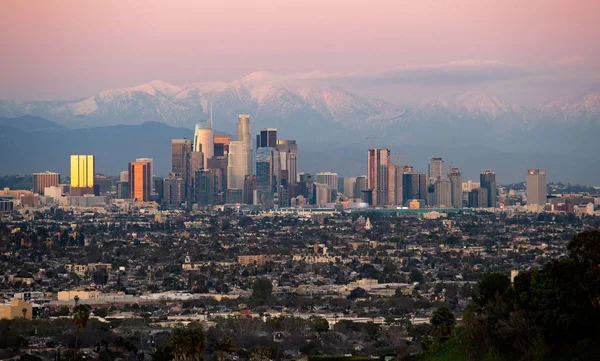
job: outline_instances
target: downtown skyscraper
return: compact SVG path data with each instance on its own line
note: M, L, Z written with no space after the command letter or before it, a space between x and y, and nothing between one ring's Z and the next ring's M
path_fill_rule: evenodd
M95 167L95 159L94 155L71 155L70 162L70 177L71 195L79 196L86 194L93 194Z
M373 205L388 205L388 185L389 187L388 170L391 162L390 155L390 150L386 148L380 149L368 149L368 162L367 185L369 190L372 190L372 199Z
M203 121L200 123L196 124L194 135L193 152L202 152L203 156L203 163L204 165L208 164L208 159L214 157L214 133L212 127L212 119L210 120Z
M147 161L137 161L135 162L130 162L128 167L129 175L129 196L130 198L140 202L145 202L149 200L152 188L152 184L151 163Z
M527 204L545 205L547 201L547 180L546 171L542 169L529 169L526 178L526 188Z
M487 207L496 207L497 189L496 180L496 176L494 172L488 169L486 169L480 176L480 187L487 190Z

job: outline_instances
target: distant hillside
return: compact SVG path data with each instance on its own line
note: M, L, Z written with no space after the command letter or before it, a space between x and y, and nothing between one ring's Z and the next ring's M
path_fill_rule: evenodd
M140 157L150 157L154 159L155 175L168 175L171 165L171 138L193 138L193 130L173 127L162 123L149 122L138 125L119 125L80 129L67 129L43 118L23 117L19 118L0 118L0 154L9 156L0 157L0 175L25 174L48 170L66 175L69 169L69 154L96 154L96 171L109 175L116 175L127 167L128 162ZM417 171L427 172L428 157L441 155L447 163L460 168L464 179L478 180L480 172L487 168L496 171L498 184L504 184L524 181L527 168L545 168L548 173L548 180L595 185L600 184L600 168L589 165L596 164L595 153L582 151L569 155L562 153L560 148L555 150L532 149L524 152L509 145L500 151L490 145L457 143L453 146L444 146L436 143L404 144L399 140L382 144L393 151L400 150L401 164L412 163ZM299 142L299 170L306 172L334 171L345 177L365 174L367 167L366 161L367 141L347 142L321 141L314 139L310 141ZM573 133L565 132L565 138L574 137ZM287 133L280 133L282 138L290 138Z
M27 115L15 118L0 117L0 126L5 126L14 128L28 132L53 132L64 131L68 129L64 126L58 124L54 122L38 117Z

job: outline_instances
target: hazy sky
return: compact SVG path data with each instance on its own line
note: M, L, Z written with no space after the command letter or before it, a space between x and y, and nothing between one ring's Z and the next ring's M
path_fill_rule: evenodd
M142 0L138 1L108 0L2 0L0 6L0 98L25 99L71 99L89 96L103 90L136 85L156 79L178 84L209 80L232 80L254 71L264 70L281 74L320 72L328 80L356 91L393 100L449 94L471 88L494 92L526 102L596 87L600 84L600 0L420 0L416 1L302 0L235 1L231 0Z

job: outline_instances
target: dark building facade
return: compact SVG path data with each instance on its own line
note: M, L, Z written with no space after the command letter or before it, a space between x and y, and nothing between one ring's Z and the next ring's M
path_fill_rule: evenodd
M480 187L487 190L487 207L496 207L496 198L497 192L496 177L494 172L488 169L486 169L480 176Z

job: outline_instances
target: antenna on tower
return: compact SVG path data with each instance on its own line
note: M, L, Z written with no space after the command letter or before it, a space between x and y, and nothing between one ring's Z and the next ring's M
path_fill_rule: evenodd
M210 129L214 128L213 127L213 104L211 101L210 106Z
M371 136L365 138L370 140L370 149L374 149L374 140L377 139L377 138L371 135Z

